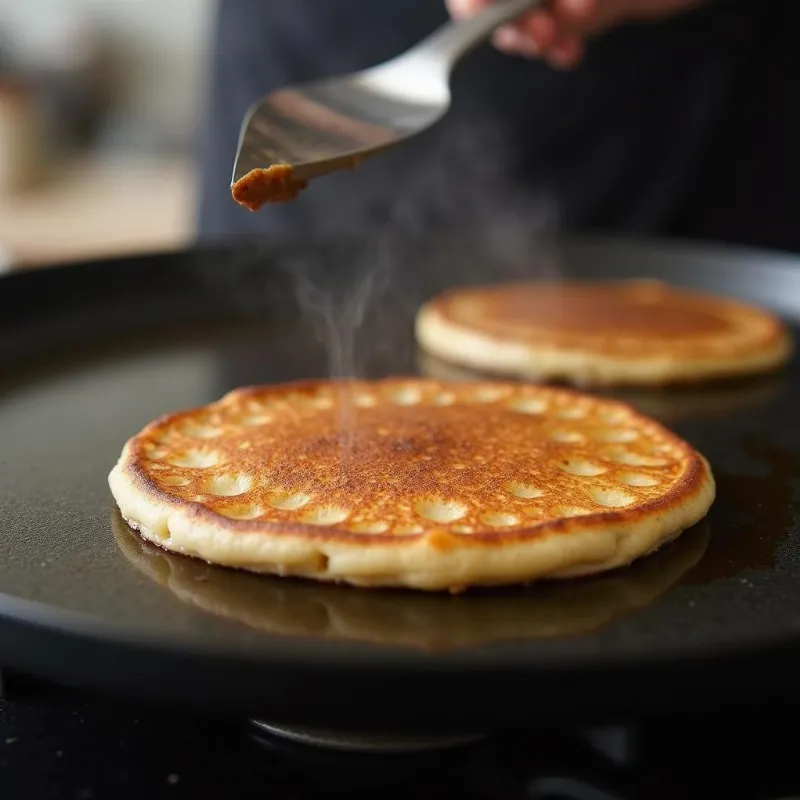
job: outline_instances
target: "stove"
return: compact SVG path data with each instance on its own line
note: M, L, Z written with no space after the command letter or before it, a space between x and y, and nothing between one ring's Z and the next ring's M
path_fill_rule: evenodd
M533 722L528 729L439 738L358 734L290 728L261 721L225 718L59 687L24 675L5 673L0 711L0 796L6 800L122 800L148 798L269 798L273 800L302 800L343 796L358 797L482 800L664 800L699 798L783 800L800 797L800 772L797 768L796 708L726 708L700 716L654 719L576 730L538 730Z

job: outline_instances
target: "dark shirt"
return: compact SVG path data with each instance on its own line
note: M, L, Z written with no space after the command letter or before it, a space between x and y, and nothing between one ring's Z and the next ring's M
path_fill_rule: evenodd
M383 225L408 225L418 230L482 223L502 215L582 229L712 238L800 250L800 112L800 51L794 42L800 29L799 0L718 0L696 11L657 24L624 26L591 42L585 63L574 72L559 72L537 62L505 56L486 45L460 64L453 78L453 107L443 122L411 142L364 162L356 171L319 179L293 203L250 213L230 199L230 178L242 116L254 99L283 85L362 68L397 54L447 19L442 0L219 0L210 102L204 130L199 234L204 237L278 233L310 235L335 230L374 229Z

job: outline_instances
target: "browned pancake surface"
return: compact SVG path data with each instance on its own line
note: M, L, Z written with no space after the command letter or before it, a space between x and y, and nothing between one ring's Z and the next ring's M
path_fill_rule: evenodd
M699 356L720 353L749 353L771 347L786 335L785 326L771 314L734 300L677 288L655 281L609 281L595 283L583 282L525 283L457 289L435 298L433 304L444 319L502 339L573 346L619 356L670 353Z
M557 389L499 383L458 384L399 379L337 386L326 382L238 390L208 408L169 416L152 424L130 442L129 460L143 488L252 529L255 524L329 537L389 540L446 532L464 538L492 541L568 529L563 520L593 514L606 524L615 513L631 520L680 503L701 476L704 464L691 447L652 421L621 404Z

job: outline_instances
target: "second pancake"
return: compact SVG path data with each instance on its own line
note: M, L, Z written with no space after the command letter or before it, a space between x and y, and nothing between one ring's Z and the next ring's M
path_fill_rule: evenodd
M421 308L416 321L416 336L422 349L444 360L486 373L537 380L557 380L584 386L659 385L702 381L774 371L790 359L793 348L791 336L783 322L767 311L731 299L673 287L655 280L592 282L536 282L453 289L434 298Z

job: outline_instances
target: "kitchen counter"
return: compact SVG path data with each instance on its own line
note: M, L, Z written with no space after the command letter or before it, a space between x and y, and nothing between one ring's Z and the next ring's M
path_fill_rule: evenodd
M12 196L0 197L0 247L9 250L19 266L35 266L82 259L182 247L192 238L195 204L195 178L193 166L188 160L132 157L117 160L82 159L71 161L56 169L48 181Z

